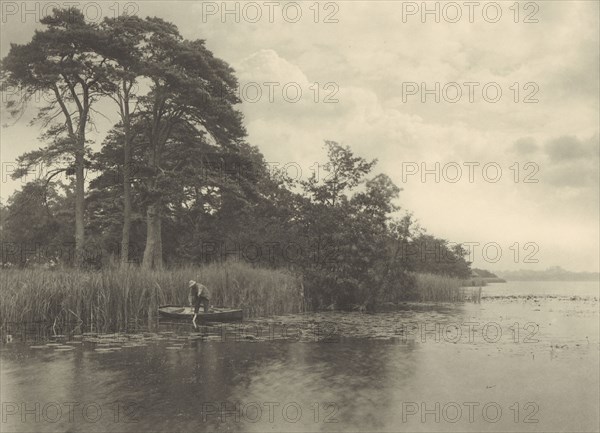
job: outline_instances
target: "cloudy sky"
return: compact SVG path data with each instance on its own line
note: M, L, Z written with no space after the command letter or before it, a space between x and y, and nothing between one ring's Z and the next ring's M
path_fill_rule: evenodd
M379 160L375 170L388 174L403 190L398 204L412 213L429 232L455 242L474 243L473 258L475 266L491 269L544 269L557 264L569 269L599 271L599 2L587 1L522 2L516 8L513 2L482 2L472 10L463 3L427 2L430 13L423 15L420 2L348 1L340 2L286 2L227 3L228 12L223 10L223 2L122 2L119 7L141 16L159 16L176 24L186 38L205 39L210 50L236 68L250 142L260 148L268 161L306 178L324 157L323 140L343 142L364 158ZM45 3L2 2L1 53L4 58L12 42L25 43L30 39L46 7ZM38 147L39 129L22 121L1 129L2 201L22 183L5 179L19 154ZM116 13L115 3L80 3L91 20Z

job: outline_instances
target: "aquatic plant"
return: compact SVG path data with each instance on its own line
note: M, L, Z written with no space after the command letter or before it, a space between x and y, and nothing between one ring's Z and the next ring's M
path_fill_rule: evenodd
M126 267L110 266L99 271L82 270L70 268L52 269L3 269L0 278L0 324L43 322L54 323L77 322L83 326L105 331L125 329L132 324L145 324L156 316L158 306L166 304L187 304L187 282L192 279L201 282L210 289L212 305L243 308L245 317L250 317L299 312L304 310L302 279L282 270L262 269L243 263L234 261L200 266L192 266L150 271L134 266Z
M421 274L414 274L416 287L416 291L419 301L428 302L461 302L467 300L475 302L480 302L481 295L479 288L465 288L468 284L462 279L434 274Z

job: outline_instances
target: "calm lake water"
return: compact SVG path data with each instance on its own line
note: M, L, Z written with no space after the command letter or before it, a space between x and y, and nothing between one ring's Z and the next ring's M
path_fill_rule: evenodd
M406 305L401 312L371 314L330 312L285 316L245 322L241 325L214 326L195 331L187 324L164 323L153 333L69 336L48 341L15 342L1 346L1 371L2 431L122 431L127 432L174 431L304 431L599 431L599 350L599 282L512 282L484 287L482 304Z

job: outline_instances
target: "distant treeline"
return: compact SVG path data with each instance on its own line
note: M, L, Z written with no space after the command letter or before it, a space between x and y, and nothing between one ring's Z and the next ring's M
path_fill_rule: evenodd
M507 280L520 281L596 281L600 280L600 273L596 272L574 272L565 270L558 266L555 266L542 271L529 270L507 271L498 272L499 275Z
M476 268L472 269L471 279L472 285L484 285L487 283L502 283L506 282L506 280L497 276L497 275L487 270ZM478 284L479 281L483 284Z

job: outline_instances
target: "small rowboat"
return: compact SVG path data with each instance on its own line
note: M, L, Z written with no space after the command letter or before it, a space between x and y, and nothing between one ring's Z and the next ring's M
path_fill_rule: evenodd
M198 322L203 321L213 321L217 322L235 321L239 321L243 319L243 311L240 309L235 309L216 307L211 307L209 312L205 313L201 307L196 319ZM186 319L191 320L194 315L194 311L193 307L186 307L170 305L165 305L158 308L159 315L166 318L175 319Z

